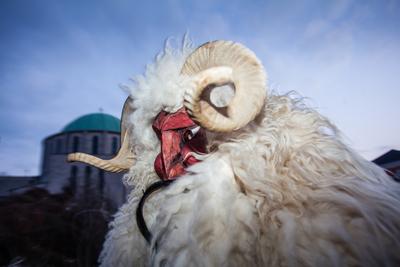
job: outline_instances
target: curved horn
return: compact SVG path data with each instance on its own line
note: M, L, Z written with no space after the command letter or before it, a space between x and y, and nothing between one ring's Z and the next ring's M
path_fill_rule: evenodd
M107 171L114 172L118 172L127 171L134 163L134 155L132 151L132 145L130 141L131 128L129 126L129 115L134 111L132 107L132 100L129 96L124 104L121 119L121 145L120 149L115 157L111 159L107 160L101 159L97 157L84 153L74 153L68 154L67 160L70 162L77 161L86 163Z
M181 73L190 77L194 84L193 87L186 91L185 96L184 104L188 112L199 125L211 131L222 132L227 132L241 128L251 121L260 112L266 97L266 74L262 65L254 53L247 48L240 44L227 41L214 41L205 44L196 49L186 60L183 66ZM219 87L224 90L229 87L234 90L234 95L227 106L225 107L223 112L218 111L215 106L204 99L206 91L215 87Z

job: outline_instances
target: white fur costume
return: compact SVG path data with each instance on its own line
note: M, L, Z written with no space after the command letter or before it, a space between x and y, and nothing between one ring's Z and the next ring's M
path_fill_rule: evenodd
M154 119L161 110L172 112L182 107L185 82L179 76L184 60L194 48L185 40L182 50L174 50L167 44L165 49L147 69L145 75L136 78L136 84L131 90L135 110L130 119L133 126L133 139L136 162L125 177L125 182L135 187L128 200L116 215L106 239L100 258L101 266L400 266L400 187L377 166L361 157L342 142L339 132L327 119L288 95L269 95L261 113L245 127L232 133L208 133L209 146L216 148L201 162L189 168L189 173L179 178L167 188L153 194L145 204L144 217L154 237L151 246L147 245L136 224L136 208L143 189L158 179L153 167L154 160L160 149L159 142L151 127Z

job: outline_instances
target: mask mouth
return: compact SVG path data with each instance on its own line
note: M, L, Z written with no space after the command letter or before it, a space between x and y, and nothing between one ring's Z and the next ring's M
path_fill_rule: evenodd
M185 169L189 166L201 161L193 155L200 155L206 153L206 146L207 142L206 138L205 131L192 121L186 112L184 108L183 108L174 113L168 113L164 111L160 112L153 124L153 128L160 141L161 151L156 158L154 163L154 167L157 174L162 180L173 180L185 173Z
M176 177L185 173L185 166L181 163L179 162L175 164L170 164L169 167L166 167L162 158L162 154L160 153L157 157L154 164L154 167L157 174L162 180L174 180Z

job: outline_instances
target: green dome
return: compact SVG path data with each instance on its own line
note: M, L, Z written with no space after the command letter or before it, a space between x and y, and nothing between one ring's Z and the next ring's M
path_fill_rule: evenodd
M94 113L92 114L85 115L76 119L68 124L63 128L62 132L88 131L103 131L120 132L120 120L117 118L111 115L100 113Z

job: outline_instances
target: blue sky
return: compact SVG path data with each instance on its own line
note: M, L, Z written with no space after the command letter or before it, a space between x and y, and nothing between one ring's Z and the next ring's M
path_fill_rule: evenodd
M1 0L0 8L0 172L15 175L27 174L34 175L40 173L41 139L58 132L69 122L80 115L97 111L101 108L107 113L118 116L126 95L118 86L129 82L129 78L144 71L144 67L162 48L166 37L175 37L177 44L187 30L196 45L215 39L227 39L241 42L256 52L264 64L269 75L270 86L275 92L282 93L294 90L308 99L307 103L329 118L344 132L346 142L368 159L372 159L392 148L400 150L399 125L400 105L400 2L395 0L369 1L354 0L322 1L315 0L293 1L176 1L127 1L123 0L105 1Z

